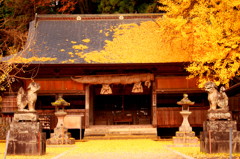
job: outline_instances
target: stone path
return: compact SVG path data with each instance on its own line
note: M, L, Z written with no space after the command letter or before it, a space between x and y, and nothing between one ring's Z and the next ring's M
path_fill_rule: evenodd
M146 153L139 144L140 149L136 150L138 146L131 143L131 147L130 145L126 151L126 148L120 147L111 143L112 150L110 149L106 151L103 150L99 147L93 147L93 151L92 149L90 153L89 150L85 150L88 151L86 152L81 151L80 146L74 147L52 158L53 159L70 159L68 158L75 159L80 159L78 158L85 159L193 159L193 158L180 153L173 150L167 147L158 147L160 148L155 150L157 151L151 151L150 153L149 148ZM99 145L102 141L104 147L104 142L110 142L107 140L103 140L98 142ZM118 149L117 151L113 149ZM138 144L140 143L135 143ZM122 149L123 151L120 150Z

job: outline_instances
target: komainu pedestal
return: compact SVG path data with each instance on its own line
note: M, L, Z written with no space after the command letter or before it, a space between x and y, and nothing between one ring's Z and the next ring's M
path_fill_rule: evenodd
M24 112L17 112L14 114L14 118L12 123L10 125L10 133L7 154L14 155L44 155L46 152L46 137L45 133L42 133L42 128L40 123L38 120L38 116L35 112L31 112L28 111Z
M201 152L212 153L229 153L230 151L229 147L230 137L230 129L232 129L232 152L235 153L239 153L240 151L240 132L238 131L237 130L236 121L228 120L217 120L215 121L205 121L203 125L203 132L200 133L200 150Z

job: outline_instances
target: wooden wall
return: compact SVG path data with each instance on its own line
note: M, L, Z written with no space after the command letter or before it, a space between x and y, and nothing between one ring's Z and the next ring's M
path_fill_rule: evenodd
M166 76L162 77L156 77L156 89L157 91L161 91L172 90L170 91L179 90L183 90L181 89L188 90L201 90L197 87L197 83L196 79L187 79L187 77L185 76Z
M183 109L180 107L166 107L162 108L157 108L157 126L158 128L162 128L179 127L182 123L183 119L180 113L180 111ZM202 127L203 121L205 121L206 120L207 110L209 108L205 107L190 107L190 111L193 113L189 116L189 122L192 127Z
M229 97L229 106L231 111L240 111L240 92L239 95L233 96L234 97Z
M70 79L34 79L35 82L39 83L41 87L39 91L39 93L83 93L84 91L84 85L81 83L76 82ZM26 87L28 86L31 81L32 80L27 80L25 83Z
M8 95L10 96L5 96L2 98L2 102L0 108L2 105L2 108L0 110L1 111L5 113L11 113L17 111L18 107L17 109L17 102L16 95Z

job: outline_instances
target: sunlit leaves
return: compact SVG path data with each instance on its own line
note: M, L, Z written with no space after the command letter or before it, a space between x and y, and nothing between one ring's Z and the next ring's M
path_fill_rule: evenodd
M159 8L168 11L166 17L170 19L179 19L179 17L185 17L183 18L189 21L185 24L192 23L193 41L193 47L194 61L186 70L191 73L191 77L199 77L199 86L201 87L205 82L209 80L214 81L218 84L225 84L227 85L232 78L239 73L240 53L239 54L240 40L240 23L238 19L240 18L240 5L239 1L233 0L211 0L207 1L203 0L160 0L166 7ZM184 25L180 25L174 29L180 30L179 29L185 32Z
M196 159L211 158L216 158L220 159L229 157L229 153L215 153L211 154L205 153L200 152L200 146L192 147L187 147L183 145L180 147L172 147L173 143L171 140L163 141L155 141L148 139L135 139L133 140L90 140L86 142L76 142L75 145L57 146L51 146L47 145L46 150L46 154L41 156L8 155L7 158L16 159L22 158L27 159L38 159L61 158L76 158L80 156L83 158L158 158L156 157L165 158L184 158L183 155L191 157ZM3 158L5 147L5 143L0 143L0 158ZM235 159L240 157L239 153L233 153L232 155ZM178 154L174 153L178 151Z

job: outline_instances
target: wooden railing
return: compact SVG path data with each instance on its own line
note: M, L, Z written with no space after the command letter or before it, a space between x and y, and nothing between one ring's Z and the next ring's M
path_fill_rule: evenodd
M183 109L180 107L160 107L162 108L157 108L157 126L158 128L162 128L179 127L182 123L183 119L180 113L180 111ZM190 107L190 111L193 113L189 116L189 122L192 127L202 127L203 123L206 119L207 109L209 108L205 107Z
M43 129L54 129L56 127L57 123L57 118L54 114L55 110L37 110L37 111L39 115L39 119L43 127ZM85 109L66 109L65 111L67 112L67 116L70 115L83 115L82 120L83 118L82 122L82 126L84 129L85 125Z

